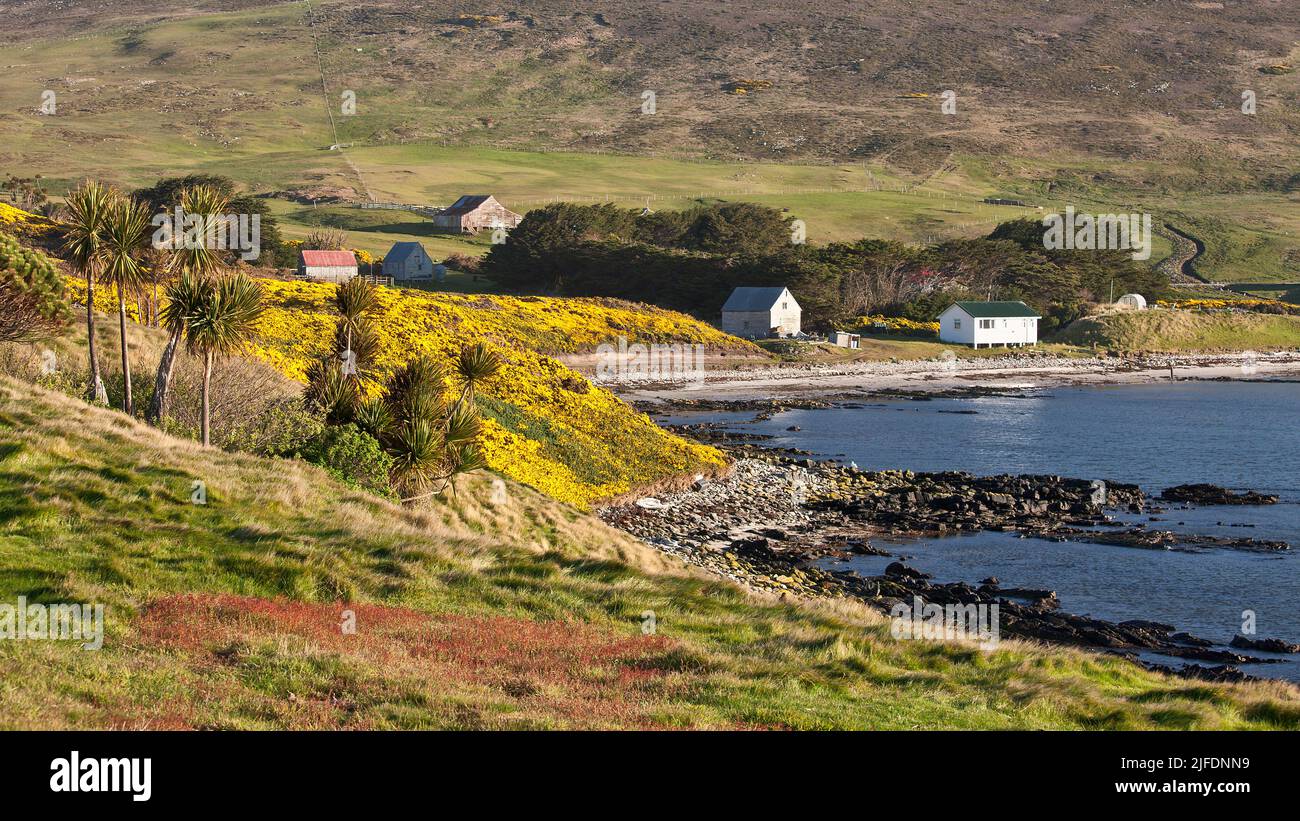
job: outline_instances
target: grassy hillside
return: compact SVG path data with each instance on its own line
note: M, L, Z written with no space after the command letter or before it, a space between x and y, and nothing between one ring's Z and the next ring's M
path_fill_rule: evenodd
M483 341L493 346L504 358L502 372L482 391L480 403L485 415L481 445L491 468L545 492L552 497L581 506L662 481L720 470L726 462L719 452L667 432L603 388L599 388L546 354L590 351L602 342L659 343L701 344L714 351L762 355L758 348L681 314L619 301L453 294L381 288L375 322L381 347L375 364L385 375L421 352L447 359L467 344ZM335 285L262 280L268 306L249 352L291 379L304 381L309 362L331 350L336 319L331 301ZM109 290L96 290L97 307L106 313L117 309ZM84 287L79 279L67 279L73 300L84 301ZM136 373L152 374L157 365L135 365ZM107 353L102 363L115 367Z
M107 627L103 650L89 652L67 641L0 641L0 726L7 728L491 728L662 727L868 728L1263 728L1300 726L1300 695L1286 684L1208 685L1147 674L1121 660L1007 642L992 653L961 645L894 641L882 620L847 602L801 606L753 597L726 583L695 576L621 533L514 482L495 503L486 476L463 482L459 494L419 510L400 508L345 488L311 465L207 450L74 399L5 378L0 380L0 601L105 603ZM207 505L190 502L195 480L206 483ZM655 613L655 635L641 633L646 611ZM355 615L355 634L340 630L347 609Z
M1085 346L1091 345L1123 351L1167 351L1171 352L1263 350L1300 347L1300 316L1242 313L1202 313L1187 311L1143 311L1115 313L1078 320L1062 331L1053 341Z
M695 4L613 0L592 6L561 0L471 8L445 0L425 4L320 2L285 2L193 3L145 14L130 3L112 0L47 16L38 2L21 2L9 13L16 34L0 46L7 79L0 96L0 172L44 175L56 190L86 174L137 186L186 170L225 174L260 192L299 191L439 205L467 192L490 191L518 211L557 197L673 209L718 198L751 200L783 208L807 223L810 242L874 236L915 242L980 234L1025 209L983 205L986 195L1012 197L1045 209L1146 210L1207 242L1197 270L1210 280L1300 282L1300 212L1295 181L1300 81L1296 12L1288 3L1224 7L1167 0L1121 13L1104 6L1069 13L1007 0L985 3L974 19L959 6L921 7L895 0L864 9L850 2L796 9L766 0L736 16ZM275 206L292 238L325 221L343 226L356 246L380 254L396 240L425 239L435 255L482 252L482 245L430 234L422 218L308 207L282 200ZM1257 115L1240 113L1243 88L1257 95ZM942 92L958 93L957 114L941 114ZM45 90L56 94L57 114L37 113ZM656 91L656 114L641 114L645 90ZM343 115L342 93L356 93L356 114Z

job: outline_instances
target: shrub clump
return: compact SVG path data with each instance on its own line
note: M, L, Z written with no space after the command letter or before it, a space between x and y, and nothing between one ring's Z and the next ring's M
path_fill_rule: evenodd
M24 247L12 236L0 234L0 341L28 342L56 335L70 321L70 309L66 299L63 278L53 260L41 252Z
M335 478L352 487L394 500L396 496L389 478L395 462L376 438L353 424L327 426L298 453L299 457L324 469Z

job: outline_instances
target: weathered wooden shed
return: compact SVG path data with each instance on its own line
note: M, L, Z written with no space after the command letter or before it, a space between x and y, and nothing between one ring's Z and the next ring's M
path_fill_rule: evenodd
M434 227L441 231L459 233L470 233L502 227L508 230L517 226L523 217L507 209L491 195L463 195L456 202L433 217Z

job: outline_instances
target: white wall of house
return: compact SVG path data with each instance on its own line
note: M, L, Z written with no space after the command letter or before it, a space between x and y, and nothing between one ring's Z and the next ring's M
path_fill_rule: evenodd
M357 275L358 269L354 266L305 266L300 269L305 277L335 283L347 281Z
M779 301L775 304L770 312L771 322L771 327L780 327L782 335L793 336L801 333L801 309L787 290L782 295Z
M427 254L421 249L406 257L401 263L396 263L391 266L385 264L383 270L384 275L400 281L411 280L431 280L434 276L434 264Z
M973 318L958 306L952 305L939 316L940 328L939 337L941 341L978 347L1001 345L1023 346L1038 344L1038 319L1031 317L1013 317Z
M727 311L722 314L721 326L724 332L743 338L766 338L769 334L772 327L773 314L769 311L750 312L732 311Z

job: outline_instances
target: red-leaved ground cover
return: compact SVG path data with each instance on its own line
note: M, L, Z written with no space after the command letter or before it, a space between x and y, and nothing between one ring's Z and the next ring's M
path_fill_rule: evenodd
M409 715L411 708L433 716L438 726L660 727L668 722L655 714L690 684L675 650L678 644L668 637L620 634L610 628L569 621L538 621L500 616L433 615L401 607L345 603L312 603L221 594L188 594L161 598L144 607L136 629L143 646L178 657L188 669L195 704L215 699L242 704L245 712L273 725L297 727L391 727L393 714ZM156 726L201 726L203 721L161 720ZM345 610L355 618L355 632L344 631Z

